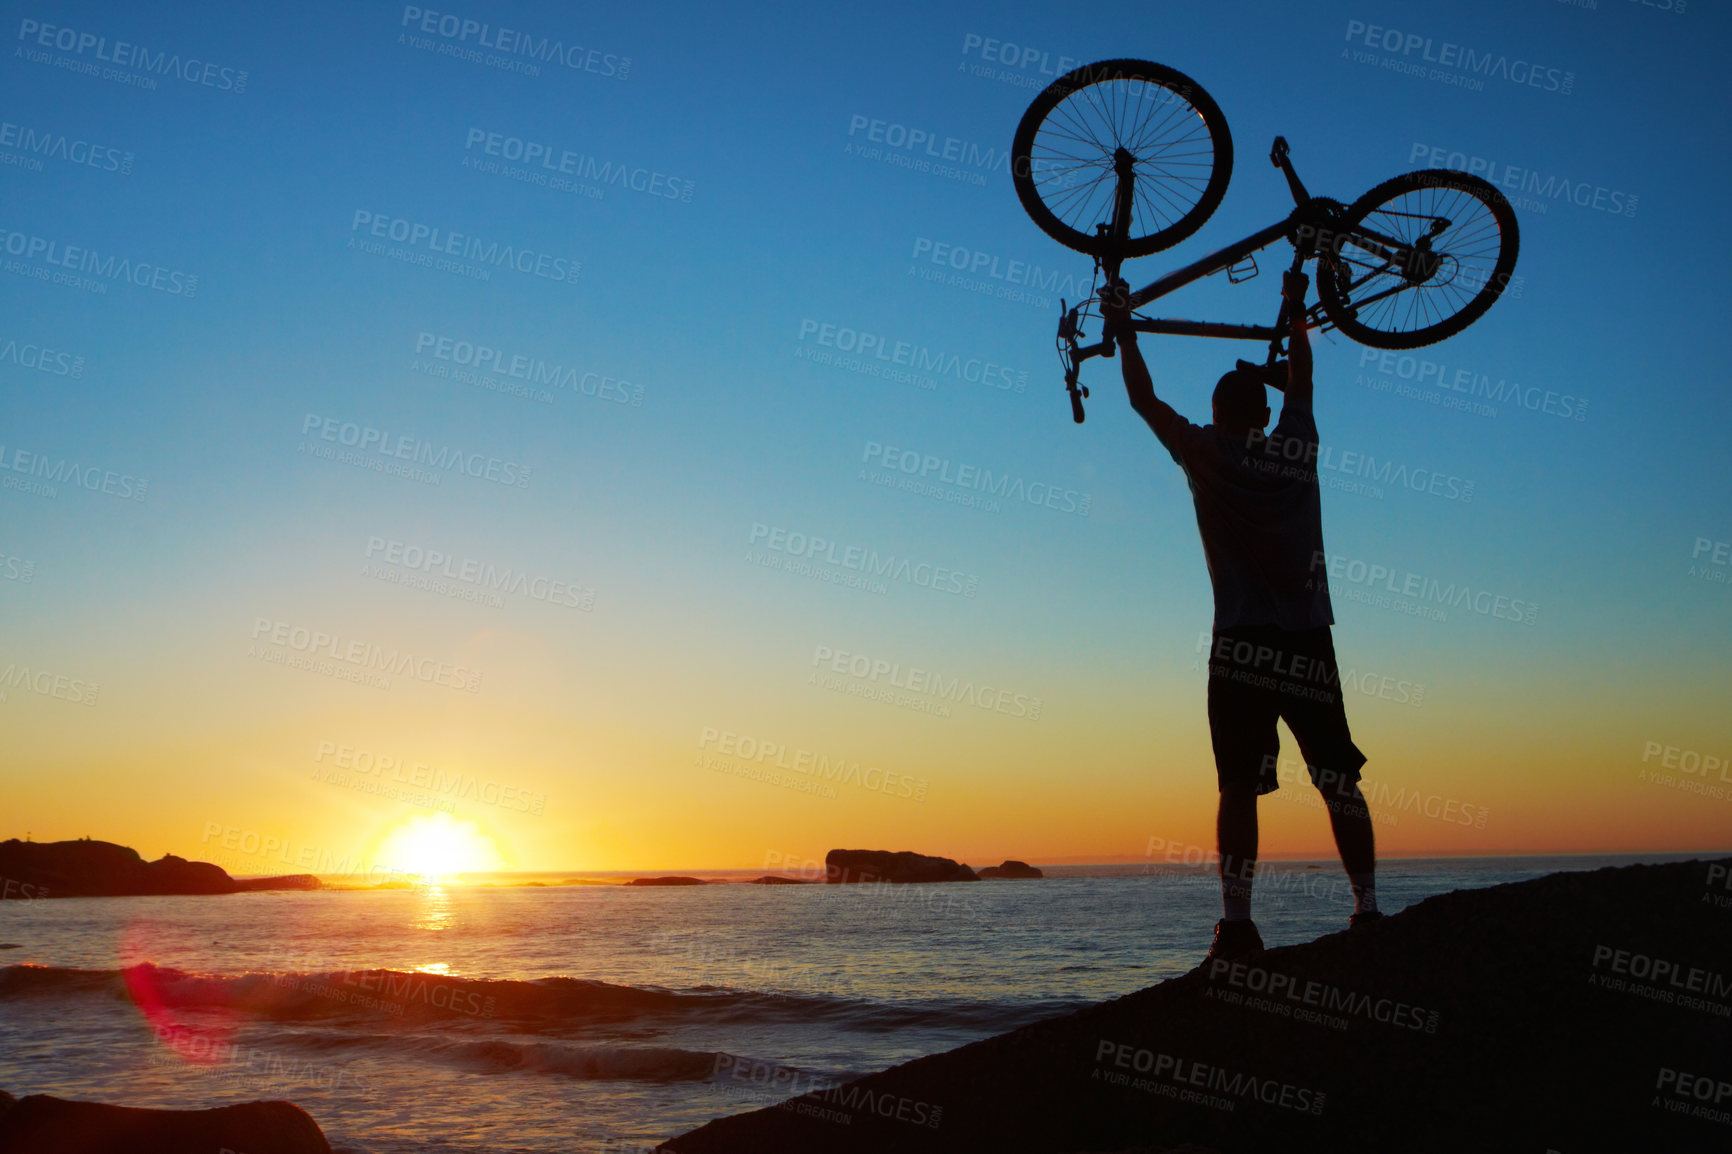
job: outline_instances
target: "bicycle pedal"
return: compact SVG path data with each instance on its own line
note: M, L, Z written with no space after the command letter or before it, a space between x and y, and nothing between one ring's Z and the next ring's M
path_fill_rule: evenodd
M1235 284L1242 283L1257 276L1260 272L1254 255L1248 255L1244 261L1230 266L1225 270L1230 283Z

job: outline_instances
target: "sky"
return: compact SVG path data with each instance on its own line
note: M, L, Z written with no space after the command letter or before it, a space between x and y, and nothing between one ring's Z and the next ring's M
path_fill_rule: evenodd
M1324 470L1324 530L1350 714L1384 855L1725 850L1732 818L1727 656L1732 647L1732 459L1709 438L1732 414L1722 368L1727 16L1709 6L1633 2L1108 4L1098 7L876 4L726 8L654 1L638 5L298 6L6 4L0 109L0 836L94 837L252 872L367 872L443 854L454 867L535 870L798 868L836 847L912 849L973 862L1140 860L1212 846L1215 785L1204 706L1211 595L1185 479L1122 399L1116 362L1089 362L1089 421L1072 424L1053 343L1059 300L1087 292L1091 261L1042 234L1019 206L1003 156L1028 101L1075 63L1128 56L1169 64L1208 90L1231 125L1237 160L1224 203L1194 238L1126 266L1139 284L1284 216L1293 204L1266 150L1281 133L1311 191L1347 202L1402 170L1453 165L1507 180L1522 230L1517 285L1482 319L1445 343L1390 356L1331 334L1316 339L1317 425L1345 467ZM1160 395L1202 424L1212 381L1253 345L1160 336L1143 341ZM1211 277L1162 302L1154 315L1267 324L1287 257L1277 245L1247 284ZM1327 820L1301 778L1262 803L1265 856L1330 856ZM926 348L938 372L899 376L847 350L863 338ZM1411 574L1477 594L1443 609L1396 593ZM958 143L948 168L889 145L900 129ZM1470 84L1435 63L1446 44L1498 62Z

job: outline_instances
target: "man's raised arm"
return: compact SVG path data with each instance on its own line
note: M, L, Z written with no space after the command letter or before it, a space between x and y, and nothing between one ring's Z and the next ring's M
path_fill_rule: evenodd
M1289 270L1283 277L1283 294L1287 301L1289 321L1288 380L1284 393L1283 406L1297 401L1306 410L1311 410L1313 398L1312 357L1305 321L1305 295L1309 280L1303 273Z
M1184 421L1177 412L1155 395L1149 371L1139 349L1135 330L1128 326L1129 310L1125 303L1129 288L1121 280L1117 285L1103 291L1101 307L1104 322L1118 344L1124 383L1131 406L1147 423L1163 444L1171 445L1171 438Z

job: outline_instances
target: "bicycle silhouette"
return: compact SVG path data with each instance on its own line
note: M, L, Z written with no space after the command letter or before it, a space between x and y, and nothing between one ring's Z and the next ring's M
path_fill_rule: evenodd
M1023 206L1038 227L1060 243L1096 258L1091 297L1072 308L1062 301L1058 341L1075 422L1084 421L1079 369L1089 357L1116 355L1110 332L1095 344L1079 345L1085 319L1099 316L1100 291L1115 291L1123 261L1164 250L1194 234L1221 203L1231 174L1234 151L1224 115L1203 88L1176 70L1147 61L1120 59L1085 65L1057 79L1035 98L1019 124L1012 148L1013 183ZM1233 284L1257 275L1255 253L1284 238L1294 246L1293 271L1316 258L1317 301L1305 312L1308 327L1338 331L1362 344L1389 349L1416 348L1452 336L1483 315L1509 285L1520 243L1513 209L1499 190L1475 175L1446 169L1408 171L1378 185L1350 204L1310 195L1293 168L1286 139L1277 136L1270 159L1283 173L1296 205L1288 217L1128 294L1132 310L1224 269ZM1263 379L1279 389L1288 309L1285 300L1273 326L1131 317L1135 331L1269 341Z

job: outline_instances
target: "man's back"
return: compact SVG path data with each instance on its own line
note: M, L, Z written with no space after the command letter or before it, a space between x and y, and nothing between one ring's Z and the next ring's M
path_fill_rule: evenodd
M1316 468L1318 433L1308 404L1284 402L1280 421L1267 437L1257 428L1244 435L1230 435L1213 426L1198 426L1181 417L1161 430L1161 441L1186 474L1193 495L1201 538L1214 590L1216 629L1254 625L1275 625L1294 630L1333 624L1332 608L1325 579L1320 504Z

